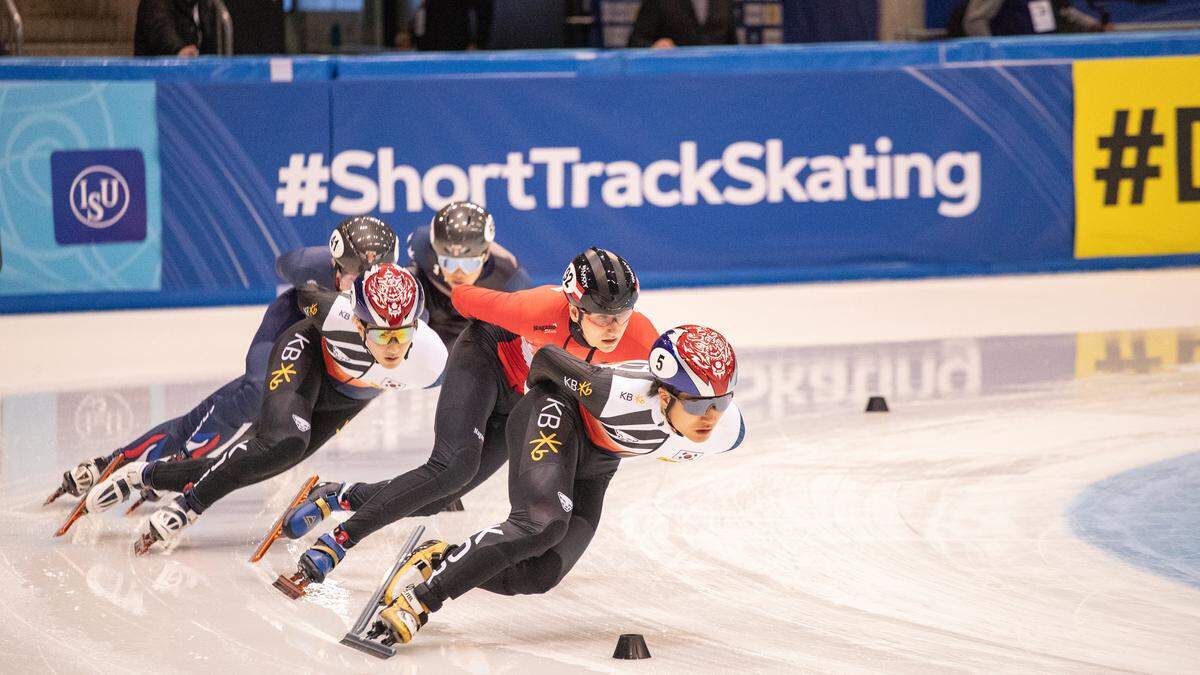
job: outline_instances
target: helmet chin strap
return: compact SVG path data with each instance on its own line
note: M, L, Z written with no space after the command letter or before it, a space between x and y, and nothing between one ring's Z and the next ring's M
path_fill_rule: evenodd
M668 391L671 400L663 411L664 422L665 421L670 429L677 435L684 436L673 424L670 419L670 413L677 401L675 395Z
M581 326L579 320L573 319L569 319L569 331L571 336L577 343L586 348L594 350L597 348L588 342L584 334ZM582 312L579 317L582 318Z

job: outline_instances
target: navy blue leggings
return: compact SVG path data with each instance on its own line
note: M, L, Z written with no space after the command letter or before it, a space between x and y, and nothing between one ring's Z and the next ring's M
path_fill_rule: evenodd
M160 423L111 455L124 454L127 460L139 459L150 461L174 457L202 457L232 437L242 425L256 419L261 406L268 362L274 342L288 327L304 318L297 306L296 291L292 288L278 297L266 310L245 357L245 373L217 389L184 415Z

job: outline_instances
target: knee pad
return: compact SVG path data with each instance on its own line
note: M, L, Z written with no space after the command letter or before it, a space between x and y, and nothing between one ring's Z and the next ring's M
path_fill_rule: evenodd
M429 466L436 474L438 483L448 495L465 487L475 476L479 468L480 460L479 453L467 451L455 453L453 461L444 464L429 462Z
M568 529L568 518L555 518L538 523L522 543L524 557L540 556L552 548L564 538Z
M254 454L245 459L250 465L250 473L260 480L277 474L295 465L303 459L307 444L306 439L295 436L282 436L269 438L257 437L249 440L246 450Z
M244 377L235 393L235 404L238 411L243 418L249 420L255 419L260 412L264 393L264 382L260 380L255 380L248 377Z
M561 557L551 550L538 557L528 561L528 569L522 570L524 574L520 580L513 583L513 591L519 594L528 595L543 594L556 587L563 577L563 566Z

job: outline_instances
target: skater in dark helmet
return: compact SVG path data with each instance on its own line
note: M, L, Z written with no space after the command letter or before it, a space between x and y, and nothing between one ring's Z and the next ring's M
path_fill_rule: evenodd
M557 585L580 558L597 530L607 486L623 458L653 457L672 462L690 462L737 448L745 439L745 425L733 398L737 380L737 360L732 347L720 333L704 326L686 325L667 330L649 349L644 361L601 366L586 363L554 347L543 347L532 360L528 392L513 409L507 425L510 514L505 522L485 528L453 547L437 540L422 543L386 583L380 613L372 634L389 642L408 643L432 613L476 587L504 595L545 593Z
M269 305L246 353L244 374L220 387L185 414L157 425L126 445L107 455L85 461L64 473L61 486L46 503L65 493L82 497L99 479L113 459L151 461L186 457L204 457L230 439L240 427L257 416L262 401L268 361L273 344L287 328L305 317L298 293L299 288L310 284L328 290L344 291L349 289L355 277L372 264L396 261L397 237L388 225L373 217L353 217L342 221L331 234L328 245L300 248L285 253L277 259L275 269L279 278L290 286Z
M183 493L177 498L155 512L143 526L138 547L139 553L160 542L169 546L185 527L230 492L279 474L309 457L377 396L387 390L427 388L438 385L448 356L441 340L420 318L424 308L423 290L407 269L389 263L370 268L357 277L350 292L324 295L307 318L293 325L278 338L271 353L262 409L247 431L218 457L153 463L135 462L122 466L88 494L88 512L107 509L141 487Z
M354 511L351 517L326 535L301 556L294 580L298 587L323 580L357 543L384 526L411 515L432 512L467 493L492 475L508 459L505 430L510 412L523 395L531 355L542 345L553 345L586 363L611 363L644 357L658 334L649 320L634 309L640 288L630 263L611 251L591 247L574 258L567 267L561 284L508 293L472 286L457 286L451 294L455 308L472 320L453 347L437 407L434 448L427 463L392 479L372 484L327 483L316 486L305 501L284 516L283 534L294 539L305 535L319 521L336 510Z

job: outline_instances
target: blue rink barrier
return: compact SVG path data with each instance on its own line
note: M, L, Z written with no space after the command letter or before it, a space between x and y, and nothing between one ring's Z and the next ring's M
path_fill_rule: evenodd
M378 215L404 235L450 199L482 200L497 218L499 240L519 255L537 282L554 282L569 258L587 245L605 245L630 258L647 287L1049 271L1196 264L1200 255L1076 260L1073 166L1073 59L1200 54L1200 34L1155 34L992 39L920 44L859 43L675 50L509 52L490 54L217 59L7 59L0 62L0 139L6 149L0 174L0 313L262 302L274 295L273 258L294 246L324 244L333 225L349 215Z

